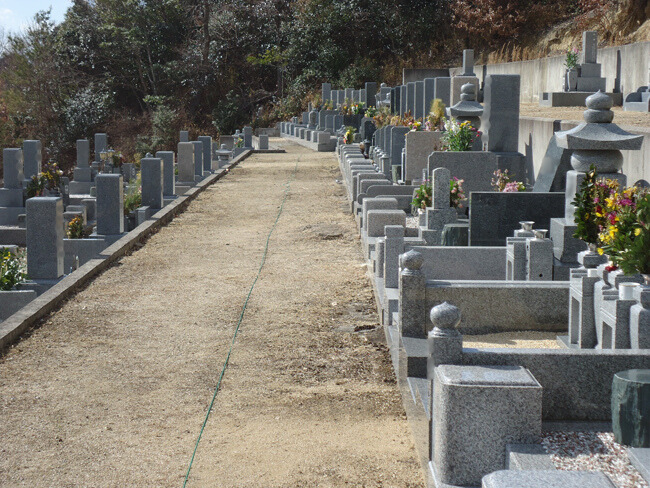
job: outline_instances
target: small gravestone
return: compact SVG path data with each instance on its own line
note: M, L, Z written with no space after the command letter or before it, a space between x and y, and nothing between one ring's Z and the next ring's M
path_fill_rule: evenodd
M179 134L179 142L189 142L189 131L185 130L181 130Z
M259 145L259 150L268 150L269 148L269 138L267 134L262 134L259 136L259 140L258 147Z

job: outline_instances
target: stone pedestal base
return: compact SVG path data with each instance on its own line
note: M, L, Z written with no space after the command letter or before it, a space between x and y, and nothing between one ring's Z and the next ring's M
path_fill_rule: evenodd
M575 91L573 92L545 92L540 95L539 104L546 107L570 107L568 106L584 107L586 103L586 98L595 92L587 92ZM612 98L614 106L621 106L623 103L622 93L609 93L605 93Z

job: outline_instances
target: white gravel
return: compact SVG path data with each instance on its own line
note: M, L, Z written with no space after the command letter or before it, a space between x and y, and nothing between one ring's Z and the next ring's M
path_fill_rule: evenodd
M410 215L406 217L406 227L409 228L418 228L419 218L418 216L412 216Z
M542 437L542 444L557 468L562 470L599 471L605 472L617 488L640 488L649 486L629 461L626 447L615 442L613 434L609 432L543 432Z

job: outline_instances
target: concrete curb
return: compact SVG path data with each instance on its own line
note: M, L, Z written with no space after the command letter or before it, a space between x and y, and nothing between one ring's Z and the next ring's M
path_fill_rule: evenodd
M0 323L0 354L48 314L58 308L62 302L73 295L106 269L137 246L144 239L171 221L179 214L184 211L195 198L208 187L227 175L229 171L255 152L248 149L235 158L227 165L201 181L187 192L159 211L146 221L131 231L100 253L98 258L91 260L72 273L66 276L51 288L4 321Z

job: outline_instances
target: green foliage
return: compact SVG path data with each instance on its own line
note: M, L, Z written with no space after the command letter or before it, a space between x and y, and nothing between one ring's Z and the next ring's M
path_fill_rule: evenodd
M42 174L33 175L26 188L26 197L31 198L44 195L45 190L46 186L46 181Z
M0 291L8 291L13 289L17 285L24 282L28 279L25 269L24 261L21 256L14 256L7 248L2 248L0 251Z
M480 136L480 132L473 128L469 122L465 121L459 124L455 119L447 119L444 125L446 130L442 137L445 151L471 151L474 141Z
M419 188L415 190L414 197L412 203L413 206L420 209L424 209L432 206L432 185L426 182L423 184L421 184Z
M26 194L27 198L30 198L44 195L46 190L54 190L60 187L60 179L63 174L62 170L60 170L57 163L47 163L42 166L42 171L32 177L26 188Z
M588 244L597 245L599 241L599 231L600 231L596 217L596 204L594 200L596 196L596 187L597 173L593 165L586 174L572 202L575 207L574 218L577 227L573 237L580 239Z
M132 181L128 188L126 195L124 197L124 206L123 210L125 215L128 215L139 207L140 207L142 202L141 191L141 175L139 172L137 178L135 182Z
M178 118L177 113L166 105L161 104L153 111L152 118L152 147L154 152L160 150L173 147L176 140L176 136L178 128Z
M354 141L354 135L357 131L356 127L350 126L346 126L345 128L344 141L345 144L352 144Z
M218 103L212 113L213 122L212 123L216 129L221 134L229 134L234 132L237 127L244 125L246 119L242 112L242 105L240 97L233 91L231 91L226 95L225 99Z
M465 181L454 176L450 181L450 207L457 208L462 208L462 202L466 200L466 196L462 185Z
M575 68L578 64L579 49L573 48L567 50L566 55L565 61L565 65L567 69L571 69Z
M66 231L67 237L70 239L79 239L86 238L87 234L84 227L82 218L80 216L76 216L69 222Z
M621 268L625 274L631 275L639 273L644 274L650 274L650 193L644 191L636 199L636 205L622 208L618 213L619 220L617 224L618 230L609 244L604 246L604 250L611 258L615 265Z
M440 130L443 126L445 119L445 105L441 99L437 98L431 101L430 111L425 121L425 126L426 130Z

